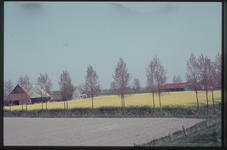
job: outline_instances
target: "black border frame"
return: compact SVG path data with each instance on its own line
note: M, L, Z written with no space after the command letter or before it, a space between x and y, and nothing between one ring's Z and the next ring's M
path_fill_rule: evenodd
M222 148L226 147L226 139L227 131L226 127L227 113L227 66L227 0L216 0L218 1L212 0L201 1L192 0L188 0L184 1L180 0L159 0L154 1L152 0L149 2L221 2L222 4ZM1 1L0 6L0 19L2 20L0 26L0 53L0 71L1 69L0 80L1 85L0 88L0 95L2 99L1 98L0 106L2 107L0 112L1 116L1 123L0 136L1 134L0 141L0 146L4 148L19 148L17 147L12 146L3 147L3 100L4 94L3 96L4 80L4 1ZM82 148L80 147L45 147L48 148ZM35 147L18 147L28 149L33 148ZM108 149L111 148L115 148L113 147L108 147ZM106 148L104 147L98 147L101 148ZM44 147L39 147L42 148L46 148ZM85 147L83 148L87 148L89 147Z

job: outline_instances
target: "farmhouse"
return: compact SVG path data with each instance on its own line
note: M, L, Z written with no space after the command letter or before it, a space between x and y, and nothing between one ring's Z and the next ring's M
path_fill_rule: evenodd
M22 85L17 85L5 100L8 103L12 103L14 105L31 104L43 102L46 102L50 100L50 95L39 85L28 85L20 86Z
M79 87L75 87L77 88L75 89L72 95L72 99L82 99L86 98L86 95L84 94L82 94L81 89L80 91Z
M192 90L192 85L191 87L190 83L186 82L187 83L176 83L166 84L160 89L164 89L166 91L188 91Z

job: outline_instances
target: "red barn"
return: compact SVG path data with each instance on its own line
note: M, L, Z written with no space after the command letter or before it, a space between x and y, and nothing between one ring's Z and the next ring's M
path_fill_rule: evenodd
M187 83L176 83L166 84L160 89L164 89L166 91L188 91L192 90L192 85L191 87L190 83L186 82Z
M8 104L20 105L25 104L32 104L41 102L45 102L50 100L50 95L39 85L28 85L20 86L22 85L17 85L5 100Z

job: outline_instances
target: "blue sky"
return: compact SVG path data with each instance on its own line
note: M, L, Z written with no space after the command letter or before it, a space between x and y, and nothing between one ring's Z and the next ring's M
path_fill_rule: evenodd
M58 81L63 70L67 69L72 79L72 83L76 86L85 82L86 70L90 63L99 76L99 81L103 89L110 88L110 84L113 80L112 76L116 67L120 57L126 62L129 72L132 76L131 84L135 77L140 79L141 86L145 88L146 78L145 69L156 54L167 71L167 83L171 83L174 75L180 75L185 82L186 63L192 52L198 57L202 53L208 56L213 60L216 54L221 52L221 3L217 2L207 3L183 3L133 2L74 2L4 2L4 81L10 79L15 85L20 75L28 75L32 83L37 84L36 80L41 72L43 74L47 73L52 80L53 90L59 90Z

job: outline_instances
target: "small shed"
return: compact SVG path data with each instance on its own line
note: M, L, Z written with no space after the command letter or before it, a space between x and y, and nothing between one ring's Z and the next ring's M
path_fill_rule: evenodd
M166 84L160 89L164 89L166 91L191 91L192 89L192 87L190 83L186 82L184 83L176 83Z
M50 95L39 85L26 85L22 86L18 84L9 95L5 100L6 101L9 103L13 103L15 105L31 104L43 102L46 102L50 100Z

